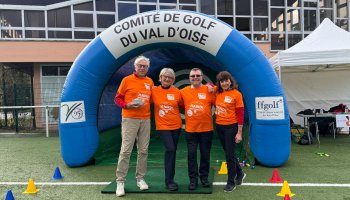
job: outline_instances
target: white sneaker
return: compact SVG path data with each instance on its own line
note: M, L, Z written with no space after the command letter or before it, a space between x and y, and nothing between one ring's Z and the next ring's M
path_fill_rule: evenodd
M141 179L137 181L137 185L140 189L141 191L146 190L150 189L149 188L149 187L145 181L144 179Z
M124 186L124 182L117 181L116 196L119 197L126 195L125 194Z

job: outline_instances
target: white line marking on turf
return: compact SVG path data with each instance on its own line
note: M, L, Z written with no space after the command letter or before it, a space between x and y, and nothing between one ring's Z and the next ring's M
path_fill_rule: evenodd
M350 187L350 184L343 184L319 183L288 183L289 186L302 187ZM284 184L282 183L242 183L243 186L267 186L276 187L280 187ZM226 185L226 182L213 182L213 185Z
M56 185L61 186L84 186L88 185L92 186L97 185L107 185L111 183L109 182L36 182L35 185L49 185L54 186ZM340 184L320 183L288 183L289 186L298 187L350 187L350 184ZM280 183L244 183L241 185L246 186L256 186L275 187L280 187L284 184ZM27 182L0 182L0 185L26 185L29 183ZM216 186L226 185L226 182L213 182L213 185Z
M67 185L69 186L74 185L78 186L91 185L91 186L98 185L107 185L111 183L109 182L35 182L35 185ZM27 182L0 182L0 185L26 185L29 183Z

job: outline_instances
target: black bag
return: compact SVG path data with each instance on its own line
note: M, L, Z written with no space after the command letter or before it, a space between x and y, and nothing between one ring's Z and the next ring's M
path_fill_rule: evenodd
M298 114L309 115L313 115L316 113L312 112L314 111L310 109L306 109L304 110L297 113Z
M308 145L313 143L312 138L312 136L310 136L310 141L309 143L309 138L307 134L303 134L298 142L298 144L303 145Z

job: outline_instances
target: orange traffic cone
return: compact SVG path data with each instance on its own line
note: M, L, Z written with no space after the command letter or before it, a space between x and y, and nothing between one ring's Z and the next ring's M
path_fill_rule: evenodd
M228 172L227 167L227 163L226 162L222 162L220 170L219 169L218 174L227 174Z
M273 174L270 180L268 180L272 183L282 183L283 181L280 176L277 168L276 167L273 171Z
M291 200L291 197L290 199L289 194L287 194L284 196L284 200Z
M275 195L285 197L287 195L290 197L292 197L296 194L292 193L291 192L291 191L289 187L288 182L285 180L283 183L283 185L281 189L280 193L279 193Z
M30 178L28 184L27 188L23 194L35 194L40 190L38 189L37 189L32 178Z

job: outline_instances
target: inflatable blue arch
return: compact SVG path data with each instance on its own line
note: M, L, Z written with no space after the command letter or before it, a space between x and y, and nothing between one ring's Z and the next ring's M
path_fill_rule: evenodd
M110 78L121 66L134 57L147 51L159 48L179 47L204 53L216 60L223 68L213 70L218 71L226 69L233 75L239 84L245 100L245 105L249 110L250 130L250 146L256 158L261 164L271 167L281 166L288 160L291 147L289 117L285 96L277 76L266 58L258 48L249 40L232 27L219 20L203 14L188 11L172 10L161 10L148 12L129 17L118 22L103 32L91 42L87 46L76 59L68 75L62 92L59 127L62 158L69 167L77 167L85 165L91 160L99 145L99 132L97 127L99 103L104 88Z

